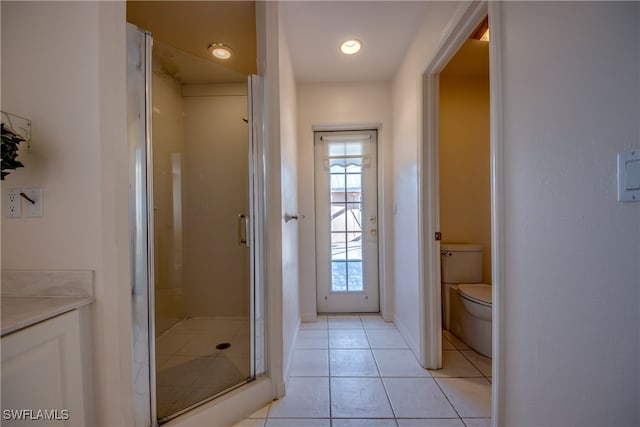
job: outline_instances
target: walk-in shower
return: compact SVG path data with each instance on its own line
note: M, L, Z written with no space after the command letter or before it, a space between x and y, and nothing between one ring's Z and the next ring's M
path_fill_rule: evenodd
M162 423L247 382L264 372L264 303L258 259L261 246L260 227L259 168L260 149L254 130L253 98L258 91L259 80L238 74L215 63L152 39L150 34L128 25L128 72L132 242L134 273L134 373L137 426Z

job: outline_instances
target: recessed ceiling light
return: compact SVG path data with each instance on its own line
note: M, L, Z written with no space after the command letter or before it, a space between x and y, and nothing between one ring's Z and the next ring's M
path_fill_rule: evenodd
M208 49L216 58L225 60L230 58L232 55L232 49L228 46L224 44L220 43L213 43L209 45Z
M341 43L340 49L342 53L349 55L355 54L355 53L359 52L362 46L362 42L360 40L356 39L350 39Z

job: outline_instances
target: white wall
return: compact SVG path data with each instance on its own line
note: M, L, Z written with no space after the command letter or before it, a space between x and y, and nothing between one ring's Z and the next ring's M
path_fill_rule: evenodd
M616 202L616 153L640 148L640 3L502 3L504 28L502 76L504 111L504 274L503 351L501 355L502 426L622 426L639 425L640 377L639 363L640 293L640 203Z
M2 110L28 117L33 121L33 152L20 154L25 167L10 175L2 184L3 190L13 187L40 186L44 191L44 217L36 219L2 219L2 267L14 269L78 269L95 270L96 301L91 308L96 412L99 425L129 425L132 421L130 280L129 274L128 192L126 122L126 71L125 4L117 2L6 2L2 1Z
M421 139L420 117L421 93L421 77L429 59L434 54L440 35L458 4L454 2L436 2L428 6L424 22L418 32L392 82L393 157L395 212L394 223L395 247L395 323L415 354L420 357L420 327L421 322L420 305L422 298L419 262L421 262L418 236L419 198L418 145Z
M314 142L313 125L322 125L339 126L357 123L377 123L381 125L378 136L379 182L386 197L379 200L380 240L392 243L391 203L392 181L391 173L387 172L391 165L391 128L390 85L386 82L372 83L298 83L298 192L300 211L306 218L300 221L300 277L302 318L306 321L314 321L316 316L316 275L314 157ZM391 248L387 247L387 257L381 257L380 272L381 294L387 292L387 307L381 307L386 319L393 320L392 289L393 256Z
M440 230L443 235L443 242L477 243L483 245L483 283L491 283L491 216L490 149L489 84L488 75L484 77L458 75L448 76L441 74L440 79L439 173L440 177Z
M296 336L300 323L299 283L298 278L299 273L298 260L299 247L298 238L298 221L284 222L284 214L298 214L297 176L296 111L296 88L289 50L283 29L279 26L279 61L280 117L281 190L282 252L283 317L284 355L283 365L286 378L293 353Z

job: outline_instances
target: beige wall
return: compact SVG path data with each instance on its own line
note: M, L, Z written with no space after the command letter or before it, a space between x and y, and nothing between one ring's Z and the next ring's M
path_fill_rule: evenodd
M77 269L94 270L96 301L91 307L95 398L98 425L126 426L132 422L131 347L131 295L129 261L128 160L126 129L126 63L125 8L122 2L10 2L2 1L2 110L28 117L32 120L33 152L20 154L25 167L10 175L2 184L2 190L13 187L38 186L44 189L44 214L42 218L2 219L2 267L16 269Z
M186 311L190 316L247 316L249 308L249 252L246 246L238 244L238 213L248 213L248 126L242 119L247 117L246 85L240 83L222 95L216 94L216 90L227 85L183 86L185 144L184 148L183 173L185 184L183 217L184 231L184 283Z
M249 305L249 261L247 247L238 245L238 213L248 213L248 127L242 119L247 117L246 84L184 85L165 73L155 70L153 77L154 228L155 250L156 330L158 334L186 316L247 316ZM180 156L180 177L174 175L171 157L176 154ZM180 190L182 194L174 194L174 190ZM179 179L181 184L173 183Z
M440 140L439 151L440 195L440 228L443 235L443 242L480 243L484 248L483 266L483 282L491 284L491 198L490 175L489 82L488 77L458 76L448 76L440 75Z
M2 218L3 268L79 268L94 269L99 256L100 236L100 133L98 61L99 35L92 25L97 25L97 8L81 2L76 9L53 4L37 3L2 2L2 109L32 119L32 153L28 152L23 142L19 158L26 166L11 173L2 184L4 190L12 187L31 186L42 187L44 192L44 214L42 218ZM56 49L46 49L38 54L32 52L43 40L66 47L61 53ZM82 43L72 40L79 34L84 34ZM53 19L61 21L55 25L46 23ZM34 35L28 31L31 27L38 27Z

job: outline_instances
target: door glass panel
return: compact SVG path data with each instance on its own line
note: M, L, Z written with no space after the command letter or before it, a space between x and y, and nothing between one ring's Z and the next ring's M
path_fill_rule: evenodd
M198 75L215 75L216 64L196 57L155 40L153 48L152 99L152 124L154 249L156 398L158 421L163 422L192 407L249 380L253 374L252 338L250 302L251 294L250 253L246 244L238 244L242 237L246 240L250 233L246 218L249 214L249 128L243 119L248 117L246 78L239 75L231 90L227 83L222 93L215 81L193 83L188 76L200 67Z
M348 263L347 291L363 291L362 268L362 262L354 260Z
M358 292L363 290L362 269L362 223L361 219L362 205L362 166L347 163L350 159L342 156L355 155L362 151L359 144L333 144L330 148L333 161L338 163L331 166L329 175L331 196L331 261L332 265L331 286L331 292Z
M346 262L342 260L334 260L331 262L332 270L332 289L334 292L347 291L347 277Z
M335 173L332 173L330 178L331 180L331 187L332 197L335 193L336 197L335 201L340 201L340 199L344 200L344 195L341 193L344 193L346 186L346 177L343 171ZM331 200L334 200L333 196Z
M331 203L331 232L346 232L346 221L347 203Z

